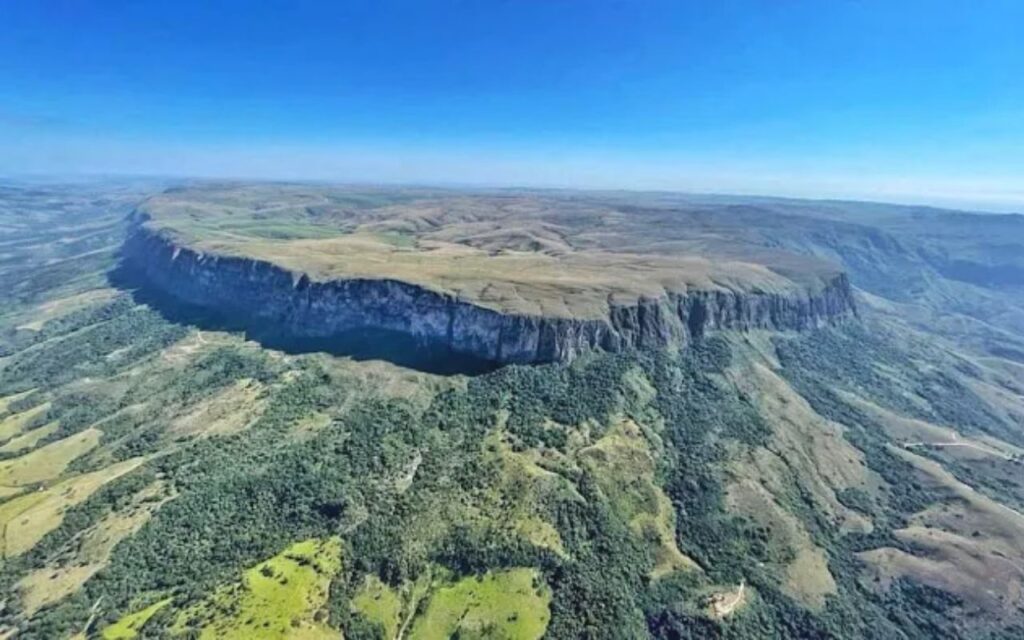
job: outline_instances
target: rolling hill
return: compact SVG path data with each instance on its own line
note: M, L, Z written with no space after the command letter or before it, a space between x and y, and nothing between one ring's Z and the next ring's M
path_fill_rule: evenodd
M23 638L261 637L266 638L1015 638L1024 630L1024 218L878 204L648 193L336 187L299 184L125 184L0 187L0 509L4 632ZM536 338L507 338L510 326L536 327Z

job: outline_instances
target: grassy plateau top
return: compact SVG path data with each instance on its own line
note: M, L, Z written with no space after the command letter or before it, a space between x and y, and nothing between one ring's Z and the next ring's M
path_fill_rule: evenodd
M624 204L621 195L577 192L427 190L410 188L359 188L263 184L259 185L206 185L172 190L147 200L139 210L148 216L145 226L177 244L207 255L242 257L268 262L313 280L376 279L401 281L455 296L461 300L505 313L588 318L604 316L610 306L634 304L638 299L694 290L776 293L816 290L840 272L829 262L785 252L757 242L732 222L725 224L698 205L677 206Z

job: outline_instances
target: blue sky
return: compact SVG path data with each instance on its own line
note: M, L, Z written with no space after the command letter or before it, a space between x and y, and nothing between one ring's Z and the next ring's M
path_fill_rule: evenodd
M1024 210L1024 1L954 1L786 0L691 2L613 1L285 2L130 2L74 0L11 0L0 3L0 173L120 173L377 181L672 189L880 199Z

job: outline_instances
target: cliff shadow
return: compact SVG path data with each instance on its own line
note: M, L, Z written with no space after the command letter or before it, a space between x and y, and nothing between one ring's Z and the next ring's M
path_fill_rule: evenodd
M111 285L130 294L137 303L144 304L155 310L169 322L196 327L201 330L239 333L267 348L294 355L314 353L325 353L358 361L381 360L403 367L438 375L479 375L500 368L500 363L455 351L443 343L425 340L397 331L373 328L360 328L325 336L312 337L296 335L265 320L230 313L185 302L167 293L151 283L128 263L122 261L107 274Z

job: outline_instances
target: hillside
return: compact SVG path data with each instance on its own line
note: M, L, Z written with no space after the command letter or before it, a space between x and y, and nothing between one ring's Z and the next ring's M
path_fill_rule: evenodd
M1015 638L1024 633L1024 280L1020 270L1024 231L1020 218L869 204L659 194L327 188L272 185L192 186L161 192L151 184L50 187L3 186L0 199L0 483L2 629L21 638L109 638ZM274 266L298 283L391 279L495 314L606 323L643 300L699 295L778 296L766 322L718 322L695 329L674 310L686 331L660 342L585 343L548 362L436 373L451 353L430 351L411 368L394 347L364 350L329 333L314 348L272 338L270 328L296 333L296 315L271 315L253 325L229 302L190 297L186 277L214 278L218 270L186 269L160 281L163 255L134 246L142 232L220 267L243 259L246 273ZM784 300L811 300L840 275L850 297L819 321L785 322ZM488 298L477 284L491 279L517 295Z

